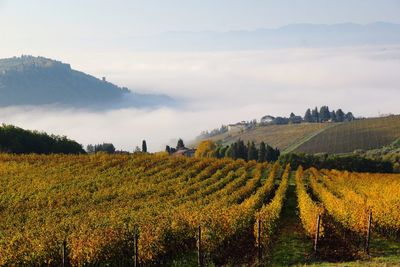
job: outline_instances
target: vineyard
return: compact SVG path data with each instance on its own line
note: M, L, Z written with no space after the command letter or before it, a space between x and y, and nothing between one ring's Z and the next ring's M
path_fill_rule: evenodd
M390 144L400 137L400 116L396 115L380 118L374 118L359 120L347 123L334 124L333 127L328 127L323 131L309 139L299 143L293 152L314 153L327 153L331 154L342 153L349 153L359 149L366 150L381 148L383 146Z
M386 116L388 117L370 118L342 123L308 123L281 125L273 125L261 126L242 131L230 131L208 138L216 142L220 142L225 146L242 139L245 143L254 141L258 144L263 141L273 147L277 147L284 153L307 153L311 154L320 153L338 154L347 153L351 153L356 150L365 150L378 149L389 145L400 137L400 115Z
M352 252L364 250L369 231L373 233L370 247L373 254L376 235L384 241L398 243L400 232L400 175L364 174L300 168L295 172L291 172L290 166L225 159L173 157L161 154L112 155L98 154L73 156L59 155L42 156L34 155L0 155L0 266L37 266L42 265L59 266L63 263L74 266L91 265L134 265L135 261L141 265L170 265L183 255L191 255L195 251L200 265L216 265L231 264L262 265L274 248L276 237L280 235L282 215L288 209L287 202L293 197L297 214L291 219L298 219L307 242L311 244L315 241L317 253L309 252L308 262L324 256L334 243L338 242Z

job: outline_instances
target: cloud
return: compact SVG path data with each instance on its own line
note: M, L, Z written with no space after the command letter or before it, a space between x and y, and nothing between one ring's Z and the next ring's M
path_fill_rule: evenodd
M266 114L287 116L292 111L301 115L307 107L327 105L333 108L342 108L361 116L376 116L380 113L400 113L400 77L398 73L400 66L400 46L366 46L362 47L328 48L320 49L282 49L264 51L197 53L135 53L124 51L99 54L95 52L84 55L65 54L61 59L74 67L99 77L106 76L109 81L146 93L153 92L167 94L181 99L183 105L178 108L134 109L121 109L102 112L68 109L59 109L55 107L5 108L0 109L0 121L16 124L25 128L43 130L57 134L64 134L84 144L104 142L112 142L119 148L130 150L141 143L141 139L146 139L151 150L161 150L166 144L175 145L171 140L181 137L187 140L194 138L200 131L243 120L258 118Z

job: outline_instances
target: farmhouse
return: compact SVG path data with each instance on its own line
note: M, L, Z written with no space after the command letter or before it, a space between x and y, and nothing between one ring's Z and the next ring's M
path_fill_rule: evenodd
M228 127L228 131L240 131L245 130L247 123L244 121L240 122L239 122L235 124L229 124Z
M276 118L270 115L265 115L267 116L262 117L260 121L260 123L264 124L268 124L273 122L275 119Z

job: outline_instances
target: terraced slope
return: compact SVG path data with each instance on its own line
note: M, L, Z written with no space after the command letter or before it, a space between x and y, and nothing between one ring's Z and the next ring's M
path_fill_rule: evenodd
M313 153L320 153L324 152L332 154L339 153L348 153L358 149L369 150L379 148L383 146L391 144L392 142L400 137L400 115L381 118L374 118L345 123L338 124L328 128L299 145L294 151L296 152Z

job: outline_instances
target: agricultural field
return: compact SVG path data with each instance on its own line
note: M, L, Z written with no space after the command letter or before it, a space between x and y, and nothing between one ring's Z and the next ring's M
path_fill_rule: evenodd
M0 160L0 266L59 266L63 264L75 266L90 265L133 266L136 260L140 265L197 266L199 262L204 266L236 265L259 266L282 266L300 264L321 265L330 262L347 262L357 260L361 262L382 262L399 265L400 201L400 175L352 173L312 169L308 170L290 170L290 166L227 159L172 157L163 154L107 155L103 154L66 156L62 155L8 155L2 154ZM317 216L321 215L316 254L313 249L317 229ZM371 233L369 251L364 253L366 235L369 228Z
M332 127L332 124L322 123L321 124L315 123L301 123L303 124L276 125L260 126L250 130L233 132L228 132L209 138L214 141L220 141L224 145L228 145L240 139L246 142L251 141L255 141L257 144L263 141L268 144L281 150L285 150L298 143L318 133L328 127Z
M308 123L281 125L277 125L257 126L256 128L242 131L228 132L209 138L215 142L220 142L224 145L228 145L240 139L246 142L251 141L258 143L263 141L273 147L279 148L282 153L299 152L312 154L319 153L340 154L347 153L351 153L356 150L366 150L377 149L390 144L400 137L400 115L379 118L372 118L340 123Z
M326 128L325 130L306 141L298 145L294 152L315 153L322 153L322 152L331 154L352 152L359 149L365 150L376 149L390 144L400 137L400 115L381 118L376 118L352 121L354 122L337 124L333 127Z

